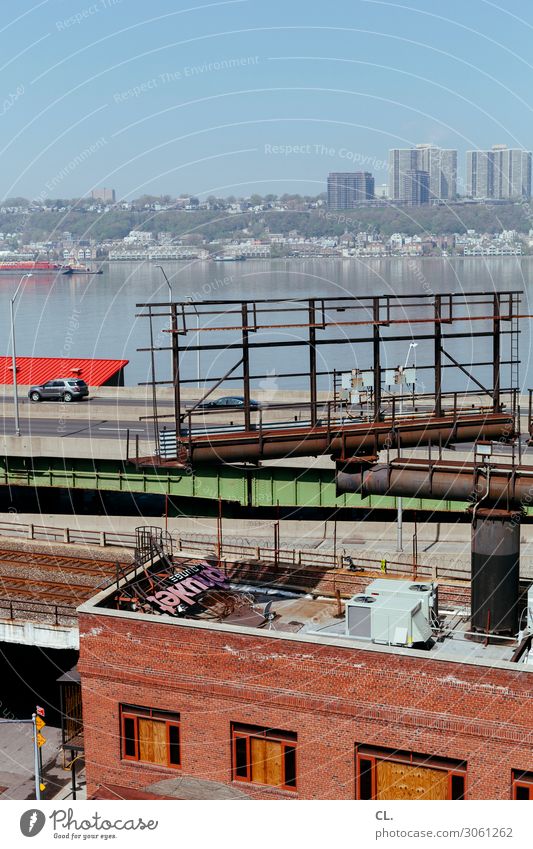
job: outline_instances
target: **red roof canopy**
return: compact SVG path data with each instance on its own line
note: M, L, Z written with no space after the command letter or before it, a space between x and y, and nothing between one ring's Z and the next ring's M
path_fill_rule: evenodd
M51 379L74 377L82 379L90 386L103 386L115 375L128 364L129 360L99 359L79 359L69 358L23 357L17 356L17 383L23 385L40 385ZM12 357L0 357L0 384L13 384Z

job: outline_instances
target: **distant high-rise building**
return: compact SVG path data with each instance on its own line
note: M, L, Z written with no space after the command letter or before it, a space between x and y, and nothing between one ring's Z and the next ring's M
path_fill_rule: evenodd
M532 179L532 153L519 149L510 149L505 145L494 145L491 150L473 150L467 151L467 195L473 198L484 199L511 200L531 197Z
M416 206L423 205L429 203L430 197L430 174L426 171L415 169L406 171L402 175L402 183L401 190L403 202L409 205Z
M457 151L452 149L443 149L427 144L419 144L415 148L399 149L393 149L389 151L389 195L391 199L401 202L411 202L410 180L404 181L404 175L408 172L416 171L425 172L429 175L429 200L454 200L457 193ZM405 186L410 196L406 198L403 193Z
M116 198L116 194L114 189L108 188L99 188L101 189L96 189L91 192L91 197L92 199L101 201L105 203L115 203Z
M332 209L349 209L354 208L357 204L374 199L374 179L371 173L367 172L333 172L328 175L327 187L328 201L328 207Z

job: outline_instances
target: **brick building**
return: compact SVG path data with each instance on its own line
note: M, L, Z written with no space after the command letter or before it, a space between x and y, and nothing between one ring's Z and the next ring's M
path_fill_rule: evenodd
M213 615L213 606L207 603L195 618L166 592L149 596L166 610L150 610L136 602L118 611L116 587L104 591L80 608L80 670L82 684L88 790L94 798L188 798L192 798L405 799L498 799L533 798L533 665L511 661L508 648L448 637L429 650L371 643L345 636L342 610L334 599L286 593L255 597L250 606L249 583L244 587L246 604L223 617ZM354 574L352 590L358 590L362 579Z

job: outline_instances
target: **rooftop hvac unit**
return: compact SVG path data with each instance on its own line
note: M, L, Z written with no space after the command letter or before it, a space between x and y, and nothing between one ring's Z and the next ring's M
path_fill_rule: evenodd
M414 646L427 646L431 644L432 632L429 622L422 612L422 600L414 595L392 596L386 594L379 596L367 594L354 595L346 604L346 635L359 640L366 640L379 644L413 647Z
M346 631L347 635L360 639L371 639L371 607L376 601L375 597L360 594L355 596L346 603Z
M395 598L406 597L422 601L422 612L425 617L430 623L435 622L438 615L438 584L431 582L418 582L406 580L377 579L366 587L365 594L377 598L385 596Z

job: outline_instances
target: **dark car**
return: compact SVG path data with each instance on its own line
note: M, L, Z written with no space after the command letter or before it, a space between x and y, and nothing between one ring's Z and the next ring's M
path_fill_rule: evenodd
M216 399L217 400L206 401L198 405L198 409L227 409L244 408L245 400L243 396L226 396ZM254 408L258 409L261 405L257 401L250 399L250 408Z
M68 402L76 400L82 400L89 395L89 389L85 381L75 378L64 378L51 380L41 385L31 386L28 395L32 402L37 402L49 400L62 400Z

